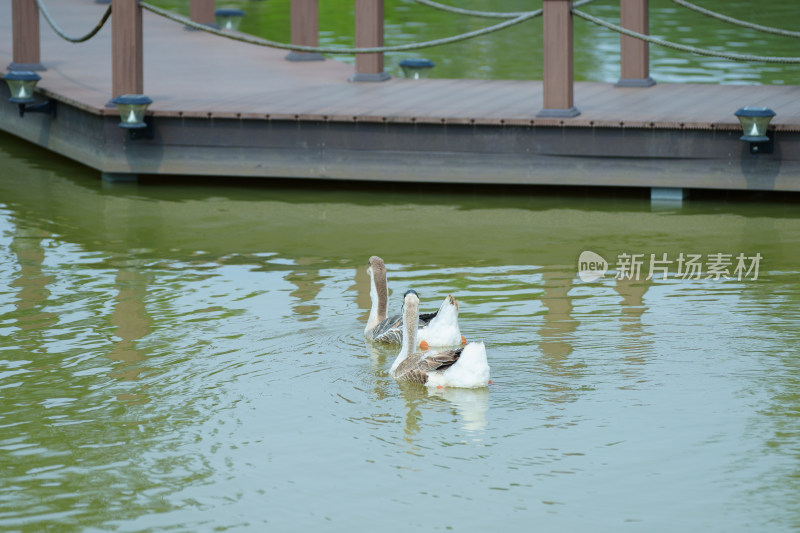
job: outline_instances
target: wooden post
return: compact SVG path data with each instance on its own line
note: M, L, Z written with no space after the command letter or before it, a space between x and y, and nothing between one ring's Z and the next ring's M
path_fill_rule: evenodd
M112 6L113 14L111 18L112 26L112 98L125 94L143 94L143 61L142 8L138 4L137 0L112 0Z
M384 45L384 0L355 0L355 47L379 47ZM356 62L355 73L349 81L384 81L391 78L384 70L384 60L383 53L365 53L355 55Z
M656 83L649 75L649 43L633 37L621 35L621 77L615 86L620 87L650 87ZM620 12L621 26L638 33L649 35L649 0L620 0Z
M215 0L190 0L190 19L194 22L201 24L211 25L215 25Z
M309 46L318 46L319 42L318 33L318 0L291 0L291 43L296 45ZM284 58L290 61L318 61L326 59L321 54L310 52L300 52L292 51Z
M573 49L573 22L571 10L573 0L543 0L543 109L536 115L540 117L575 117L581 112L574 106Z
M7 66L8 70L18 70L41 71L47 69L41 64L40 53L40 42L39 13L38 8L34 0L12 0L12 31L13 37L12 54L12 62Z

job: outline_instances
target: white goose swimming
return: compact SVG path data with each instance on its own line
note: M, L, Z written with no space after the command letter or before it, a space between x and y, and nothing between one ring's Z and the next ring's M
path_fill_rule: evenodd
M450 387L475 388L489 386L490 370L487 359L484 342L472 342L461 348L440 351L424 352L411 351L411 347L415 347L418 327L418 310L419 300L415 291L410 290L404 295L403 320L403 338L402 347L390 370L391 376L398 381L407 381L423 384L429 387Z
M365 337L369 340L380 343L397 344L402 343L402 316L398 314L387 318L388 292L386 276L386 268L384 262L380 257L371 256L367 270L370 277L370 296L372 305L368 321L364 331ZM458 325L458 302L449 294L444 300L438 311L419 315L419 330L417 338L420 343L425 343L429 346L455 346L465 343Z

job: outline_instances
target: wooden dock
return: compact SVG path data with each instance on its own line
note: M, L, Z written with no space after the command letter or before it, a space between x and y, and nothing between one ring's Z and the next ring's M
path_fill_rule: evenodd
M682 84L660 84L647 88L621 88L605 83L575 82L574 101L581 114L573 118L540 118L544 88L542 81L430 80L393 79L383 82L348 82L354 67L335 60L307 62L285 61L286 52L238 42L186 28L144 11L144 93L154 100L151 109L155 139L132 140L118 125L117 110L106 106L112 96L110 23L87 43L67 44L41 21L41 58L47 70L41 73L40 94L58 101L57 117L29 113L20 118L4 83L0 88L0 128L109 175L140 174L315 178L433 182L777 190L800 190L800 86L749 86ZM752 155L747 144L740 141L741 129L733 113L742 106L766 106L777 112L772 124L776 150L771 154ZM100 18L106 7L87 0L61 0L47 3L52 15L68 33L83 34ZM0 64L12 63L10 2L1 3L0 14Z

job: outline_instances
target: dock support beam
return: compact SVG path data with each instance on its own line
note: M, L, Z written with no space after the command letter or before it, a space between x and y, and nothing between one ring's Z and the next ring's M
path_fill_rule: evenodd
M681 188L674 188L652 187L651 190L651 205L658 207L678 207L682 205L684 199L688 197L688 190Z
M319 42L318 31L318 0L291 0L291 43L296 45L309 46L318 46ZM326 59L320 53L291 51L284 59L291 61L320 61Z
M113 15L111 19L112 25L112 98L125 94L143 94L143 59L142 8L136 0L112 0Z
M573 117L579 115L580 111L574 106L573 43L573 33L572 0L543 0L543 108L536 116L541 117Z
M190 0L190 19L194 22L210 26L216 26L215 11L215 0Z
M384 0L355 0L355 46L363 48L368 47L382 47L384 42ZM389 80L390 76L384 71L384 58L383 53L364 53L355 55L355 73L349 80L355 82L368 81L372 82Z
M615 86L620 87L650 87L656 83L649 75L649 43L636 38L621 34L621 77ZM620 0L620 18L622 27L642 34L649 35L649 0Z
M7 66L8 70L42 71L46 69L41 62L40 55L40 43L39 12L35 0L12 0L12 31L13 37L12 54L12 62Z

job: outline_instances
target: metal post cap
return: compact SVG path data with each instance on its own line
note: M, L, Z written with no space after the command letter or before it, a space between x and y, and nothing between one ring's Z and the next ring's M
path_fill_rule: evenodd
M776 115L774 111L768 108L764 107L751 107L749 106L738 109L734 114L738 117L772 117Z
M245 12L243 10L232 8L221 8L215 10L215 16L226 17L230 17L245 16Z
M434 62L430 60L421 58L415 58L411 59L404 59L398 63L401 67L416 68L431 68L435 66Z
M41 77L33 71L15 70L11 70L2 77L6 80L19 81L37 81L41 80Z
M137 94L126 94L118 96L111 101L113 104L124 105L147 105L152 103L151 99L145 95Z

